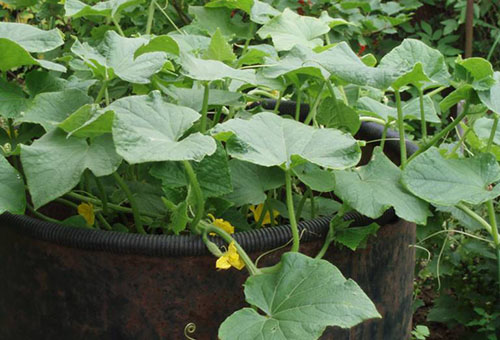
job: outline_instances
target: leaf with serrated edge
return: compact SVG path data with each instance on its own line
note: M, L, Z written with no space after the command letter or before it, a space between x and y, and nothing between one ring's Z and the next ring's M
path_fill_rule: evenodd
M251 308L244 308L234 313L222 323L219 329L219 339L224 340L231 340L235 339L246 340L256 339L269 340L313 340L319 338L327 326L338 326L344 328L349 328L368 319L380 317L374 305L357 284L351 280L346 280L337 268L325 260L313 259L299 253L286 253L282 257L280 270L276 272L252 276L245 282L245 294L247 302L261 310L264 315Z

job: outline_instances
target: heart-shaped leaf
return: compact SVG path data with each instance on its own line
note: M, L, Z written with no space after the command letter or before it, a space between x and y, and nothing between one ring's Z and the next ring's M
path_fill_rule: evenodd
M216 149L216 144L214 138L197 133L192 134L181 140L186 131L200 118L200 114L189 108L169 103L164 99L158 91L153 91L149 95L124 97L114 102L107 109L116 112L113 124L113 137L117 151L128 163L138 163L160 161L171 161L190 160L201 161L204 156L214 153Z
M335 194L339 196L344 202L364 215L373 218L379 218L389 207L394 207L396 215L406 220L420 224L425 224L428 215L430 215L427 203L414 196L410 193L400 184L401 176L401 170L386 157L380 148L375 148L372 160L366 165L353 170L335 171Z
M282 257L280 270L274 273L252 276L245 282L245 294L247 302L260 309L263 315L251 308L244 308L232 314L219 328L219 339L224 340L240 339L285 340L317 340L328 326L338 326L344 328L349 328L365 320L380 317L374 305L357 284L351 280L346 280L337 268L325 260L313 259L299 253L285 253Z
M125 9L131 6L137 5L145 1L143 0L113 0L103 1L99 2L92 6L86 4L78 0L66 0L64 4L65 12L66 16L72 17L74 18L90 16L103 16L108 18L115 17L119 14Z
M229 165L231 174L231 180L233 189L231 193L228 194L224 197L236 205L241 206L245 204L250 204L257 205L263 203L266 198L266 191L280 187L284 184L284 177L283 173L279 168L273 167L264 167L250 163L241 161L237 159L233 159L229 161Z
M108 111L100 109L98 105L94 104L87 104L78 109L57 126L68 132L68 136L74 135L75 137L86 138L91 138L99 136L103 134L112 132L112 124L114 115L113 111Z
M134 58L136 58L143 54L147 53L156 52L163 52L174 55L178 56L180 51L179 46L175 40L171 37L166 35L162 35L153 38L148 42L137 49L134 54Z
M30 104L24 113L17 120L17 122L27 122L36 123L42 125L47 132L54 129L71 114L84 105L91 103L92 99L83 92L79 90L72 89L58 92L48 92L37 95Z
M20 113L24 110L28 102L26 96L21 88L12 83L10 83L0 80L0 117L15 119L19 117Z
M254 32L250 28L249 23L243 22L239 16L231 16L232 10L228 8L211 8L199 6L189 6L189 13L195 18L191 25L204 31L210 35L213 35L218 28L224 36L228 38L231 38L235 36L239 39L244 39L251 38Z
M318 109L317 116L316 118L319 124L329 128L335 128L347 131L354 135L359 129L361 125L358 113L354 109L347 105L342 101L337 100L334 98L329 97L321 103Z
M450 75L447 68L444 57L439 50L434 49L428 46L424 43L420 41L412 39L405 39L402 43L382 58L378 67L398 69L403 73L391 84L393 88L398 89L408 84L412 84L418 87L427 88L433 86L445 86L449 84Z
M150 82L150 77L161 70L166 61L166 54L162 52L153 52L134 57L136 51L144 45L148 43L148 39L142 37L138 38L128 38L122 37L113 31L107 31L103 41L95 48L86 43L80 43L77 39L71 48L72 52L84 61L97 77L104 80L111 80L116 76L123 80L134 83L142 84L146 84Z
M23 214L26 206L26 198L24 186L24 181L16 169L12 167L4 157L0 155L0 214L6 211L16 214Z
M479 204L496 197L500 194L500 186L489 187L500 180L500 167L492 154L488 153L480 154L474 157L462 159L445 159L436 148L432 148L418 156L405 167L402 177L403 183L410 192L424 200L438 205L449 206L464 202L472 204Z
M264 166L280 166L287 169L304 162L306 160L321 166L334 169L343 169L357 164L360 158L360 147L352 136L335 129L317 129L294 120L286 119L269 112L263 112L252 116L249 120L233 119L215 127L213 133L223 139L227 139L227 149L230 155L241 160Z
M258 34L262 39L271 38L275 47L279 51L286 51L291 49L296 45L301 45L312 48L323 45L323 40L319 37L328 32L330 28L328 24L321 20L316 18L305 16L301 16L288 8L286 8L283 12L267 22L264 26L259 29Z
M56 129L48 133L29 146L23 145L21 149L21 159L26 176L28 187L36 209L68 192L78 184L85 169L89 169L98 177L109 175L117 169L122 159L115 152L110 134L95 138L90 145L83 139L73 137L67 138L66 134L60 130Z
M46 60L38 60L32 57L30 53L41 53L50 51L60 46L64 43L60 32L56 29L48 31L41 30L33 26L25 24L15 23L0 22L0 60L3 60L0 64L0 71L4 72L11 69L27 65L38 65L51 70L62 72L66 71L65 67Z
M231 62L236 60L236 56L233 51L233 48L226 40L218 28L212 37L210 44L208 48L203 56L205 59L209 59L216 60L224 62Z

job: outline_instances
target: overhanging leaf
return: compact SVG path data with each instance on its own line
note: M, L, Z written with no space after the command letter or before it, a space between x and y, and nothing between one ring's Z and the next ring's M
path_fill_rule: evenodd
M85 169L89 169L98 177L109 175L117 169L122 159L115 152L110 134L95 138L90 145L83 139L73 137L67 138L64 132L56 129L48 133L29 146L23 145L21 149L21 159L26 176L28 186L34 205L36 209L68 192L78 184Z
M493 84L489 90L477 92L482 103L484 104L491 110L500 116L500 72L494 72L493 77L495 81L494 86Z
M249 120L233 119L218 125L214 128L213 133L223 139L227 139L227 148L230 155L241 160L264 166L279 166L288 169L307 160L313 163L327 168L342 169L355 165L360 160L360 148L352 136L335 129L316 129L296 121L284 118L269 112L263 112L252 116Z
M113 137L117 151L128 163L138 163L159 161L202 160L204 156L212 154L216 149L216 144L213 138L197 133L192 134L181 140L183 134L201 117L198 113L189 108L168 103L158 91L153 91L149 95L124 97L111 104L108 108L116 113L113 124Z
M28 102L26 96L21 88L12 83L10 83L0 80L0 117L15 119L19 117L20 113L24 110Z
M0 155L0 215L6 211L16 214L23 214L26 206L26 198L24 186L24 181L16 169L12 167L6 159Z
M267 22L257 33L262 39L271 38L275 47L279 51L286 51L291 49L296 45L301 45L312 48L323 44L323 40L319 37L328 32L330 28L328 24L321 20L316 18L298 15L287 7L283 12Z
M74 135L75 137L86 138L91 138L99 136L103 134L112 132L112 124L114 115L113 111L101 110L97 104L86 104L74 112L62 122L58 126L68 133L68 136Z
M143 0L114 0L102 1L92 6L86 4L78 0L66 0L64 4L65 11L65 15L74 18L90 16L104 16L109 18L114 17L119 14L125 9L131 6L137 5L145 1Z
M330 97L329 97L321 103L318 109L317 116L316 118L319 124L329 128L335 128L347 131L354 135L359 129L361 125L358 113L352 108L343 102Z
M403 183L410 192L424 200L438 205L451 206L463 202L474 204L479 204L496 197L500 194L500 186L489 187L500 180L500 168L494 156L488 153L480 154L474 157L462 159L445 159L436 148L432 148L413 159L405 168L402 177Z
M282 257L280 270L275 273L252 276L245 282L245 294L247 302L259 308L265 315L260 314L253 308L244 308L232 314L219 328L219 336L221 340L241 339L284 340L311 340L319 338L327 326L338 326L344 328L349 328L367 319L380 317L374 305L357 284L351 280L346 280L337 268L330 263L324 260L313 259L299 253L285 253Z
M427 218L430 214L427 203L414 196L410 193L400 184L401 178L401 170L387 158L379 147L374 150L372 160L366 165L353 170L335 171L335 194L339 196L344 202L362 214L372 218L379 218L389 207L394 207L396 215L406 220L420 224L425 224Z
M372 223L368 226L356 227L352 227L344 228L336 232L334 238L336 242L341 244L349 248L354 251L360 247L364 246L371 235L375 235L380 226L376 223Z

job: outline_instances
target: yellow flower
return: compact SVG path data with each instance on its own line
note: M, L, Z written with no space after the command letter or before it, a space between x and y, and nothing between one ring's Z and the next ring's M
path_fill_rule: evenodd
M234 228L231 224L230 222L226 221L223 219L216 219L212 214L208 214L208 215L212 220L212 224L217 227L225 231L230 234L233 234L234 232ZM210 235L217 235L214 233L210 233Z
M89 203L81 203L77 208L78 214L82 216L85 220L89 226L93 226L95 221L95 217L93 205Z
M243 269L245 266L245 264L241 259L239 255L235 246L234 242L231 242L229 246L228 251L223 254L217 261L216 264L216 268L219 269L224 269L224 270L228 269L232 266L239 270Z
M258 222L260 219L264 208L264 204L260 204L256 206L250 206L250 208L248 208L252 211L254 218L255 222ZM271 219L269 210L267 210L265 215L263 219L262 224L263 225L271 224ZM278 211L273 209L273 217L275 218L280 215ZM274 224L276 224L276 222L274 219Z

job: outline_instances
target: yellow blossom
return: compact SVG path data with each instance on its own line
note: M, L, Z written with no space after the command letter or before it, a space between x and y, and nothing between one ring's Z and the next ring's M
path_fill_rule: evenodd
M224 269L224 270L228 269L232 266L239 270L243 269L245 266L245 264L241 259L238 253L235 245L233 241L229 245L228 251L223 254L217 261L216 264L216 268L219 269Z
M226 221L223 219L216 219L212 214L208 214L208 215L212 220L212 224L217 227L225 231L230 234L233 234L234 232L234 228L231 224L230 222ZM210 233L210 235L215 235L215 233Z
M260 204L256 206L250 206L250 208L248 208L252 211L254 218L255 222L258 222L260 219L264 208L264 204ZM266 225L271 224L271 218L269 210L267 210L262 222L262 225ZM280 215L278 211L273 209L273 217L275 218ZM274 219L274 224L276 224L276 222Z
M85 220L89 226L93 226L95 221L95 217L93 205L89 203L81 203L77 208L78 214L82 216Z

